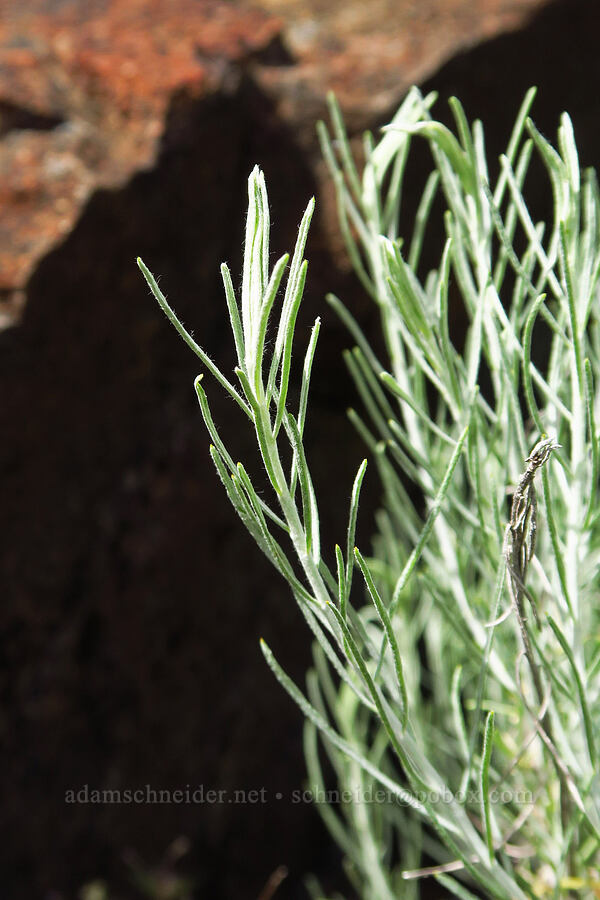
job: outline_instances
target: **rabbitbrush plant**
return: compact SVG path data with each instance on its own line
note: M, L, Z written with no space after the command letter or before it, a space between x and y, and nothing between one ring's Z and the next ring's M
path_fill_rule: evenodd
M438 894L511 900L600 896L600 781L598 775L600 660L600 518L597 504L600 359L600 196L594 171L580 172L571 121L563 114L555 150L528 117L534 91L525 98L494 182L489 178L481 122L469 126L459 101L450 101L457 134L429 116L434 97L412 90L378 142L366 134L362 169L355 163L335 101L332 105L333 138L321 124L320 141L337 190L340 223L357 275L379 309L387 356L378 359L349 310L329 296L356 344L346 358L363 406L350 414L382 479L383 499L372 547L355 548L355 526L366 461L361 464L351 491L346 541L329 552L321 548L318 504L303 443L309 405L309 384L320 324L316 320L305 352L298 408L288 402L294 331L308 270L303 255L314 204L309 201L290 264L287 255L270 268L268 200L263 173L251 173L241 298L238 304L228 266L221 269L238 362L234 380L222 373L184 328L141 259L138 263L163 311L208 370L238 404L240 417L255 432L265 470L251 473L223 446L200 375L194 385L212 443L210 454L228 496L255 541L288 583L314 637L314 669L308 673L306 694L289 679L266 645L261 646L269 666L304 713L308 781L314 793L327 789L322 762L326 757L348 802L319 804L319 810L345 856L349 878L364 900L419 897L424 880L439 882ZM408 149L417 141L421 153L429 145L434 165L409 236L397 233ZM527 204L527 172L534 157L546 168L551 221L535 221ZM436 270L420 272L428 219L443 203L446 241ZM451 322L459 315L466 323L466 339L460 348Z

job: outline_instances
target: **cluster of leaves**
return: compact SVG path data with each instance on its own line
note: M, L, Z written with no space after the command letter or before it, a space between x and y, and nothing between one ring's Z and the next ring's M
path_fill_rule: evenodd
M314 201L306 209L289 269L287 255L269 268L269 211L264 177L257 168L250 176L243 279L239 307L226 265L222 274L238 360L236 386L219 370L178 320L148 269L138 261L152 292L183 338L236 401L254 429L274 502L268 503L242 464L234 461L217 432L199 376L195 384L216 470L243 523L290 586L314 637L314 669L308 674L306 695L288 677L264 644L267 663L306 716L305 747L309 782L315 794L328 795L321 765L326 754L346 802L318 806L345 855L349 876L364 900L418 897L423 878L434 878L457 897L473 897L473 886L492 898L588 896L599 888L600 782L596 773L600 677L599 582L600 517L596 508L600 358L598 278L600 271L600 197L594 172L580 172L570 119L562 116L556 151L527 118L535 92L529 91L519 113L494 185L489 178L481 122L469 125L459 101L451 101L457 135L430 117L434 99L414 89L378 142L365 135L362 172L356 165L337 105L331 100L333 135L321 123L319 135L337 192L340 224L357 275L379 309L387 359L379 360L349 310L335 297L328 297L357 344L345 357L362 399L363 413L350 412L380 473L384 495L370 556L354 547L357 510L367 461L360 465L352 491L346 543L326 559L321 551L318 505L303 444L311 371L320 325L315 321L304 360L299 407L293 413L287 400L294 330L307 273L303 255ZM409 242L397 235L408 152L414 137L428 142L435 167L426 183ZM528 168L535 153L546 167L553 204L552 222L534 222L524 197ZM419 277L427 221L442 200L446 243L438 267ZM466 325L464 347L457 348L450 320L460 302ZM272 354L265 353L267 329L273 329Z

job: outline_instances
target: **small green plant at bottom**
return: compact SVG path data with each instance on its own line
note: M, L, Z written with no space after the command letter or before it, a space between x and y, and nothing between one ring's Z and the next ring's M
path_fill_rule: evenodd
M179 321L147 267L138 261L153 294L186 343L239 406L239 415L255 433L265 470L250 473L221 440L200 375L195 385L216 471L243 523L291 589L313 637L314 661L304 691L291 681L264 642L265 660L305 715L304 741L309 785L314 795L326 796L325 757L346 802L317 804L344 856L348 878L364 900L417 899L424 880L436 880L446 895L512 900L600 896L600 781L598 770L600 663L600 517L597 503L600 358L600 198L595 171L581 171L571 121L562 115L555 149L528 118L535 91L526 95L495 178L490 179L481 122L470 125L458 100L451 100L455 131L431 118L435 97L412 90L378 140L365 134L362 166L356 164L336 102L330 99L332 134L321 122L319 137L337 194L340 225L356 274L378 308L387 356L380 360L349 310L333 295L327 299L346 324L355 346L345 355L362 407L349 413L382 480L382 501L371 548L355 547L357 512L367 461L360 464L350 495L347 535L330 553L321 549L318 502L304 445L311 373L321 321L315 321L303 360L299 403L292 409L288 397L294 333L308 270L304 252L314 201L305 210L294 252L269 266L269 205L264 176L257 167L250 176L241 298L237 300L228 266L221 269L237 358L234 380L222 373ZM413 143L428 144L434 162L409 234L398 233L407 156ZM536 156L547 173L552 221L537 221L526 204L528 169ZM437 269L421 271L428 221L442 205L445 241ZM456 338L455 318L466 322L464 345Z

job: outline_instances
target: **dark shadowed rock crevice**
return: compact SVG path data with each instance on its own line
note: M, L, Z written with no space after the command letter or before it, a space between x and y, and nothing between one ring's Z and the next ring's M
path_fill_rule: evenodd
M312 809L283 803L173 807L64 805L65 791L83 786L124 789L147 785L174 789L199 784L228 791L263 788L289 796L303 779L299 718L266 669L256 643L263 634L300 681L310 656L303 625L286 591L240 528L215 478L191 382L200 368L158 310L134 263L138 253L151 265L181 316L227 372L234 363L216 260L228 258L239 273L249 158L264 165L273 195L274 253L281 254L315 185L286 128L251 82L245 79L235 94L197 102L175 97L156 167L118 190L96 192L69 237L42 262L31 279L22 325L1 335L3 470L6 474L3 509L11 532L1 551L6 583L1 618L6 659L3 705L12 715L2 732L6 750L2 846L10 867L10 896L26 896L52 886L70 891L95 874L123 881L122 851L132 848L154 863L172 840L184 833L191 841L190 863L203 890L216 897L258 895L262 883L283 860L299 878L308 848L315 868L329 851ZM353 470L361 454L338 401L339 350L328 336L323 345L322 380L309 426L317 482L331 478L331 467L315 445L343 439L335 462L341 478L323 518L332 540L341 538L344 508ZM214 415L237 458L257 462L250 433L214 384L207 385ZM311 284L300 332L305 339L330 275L316 221L311 240ZM261 834L259 854L248 851L248 835Z

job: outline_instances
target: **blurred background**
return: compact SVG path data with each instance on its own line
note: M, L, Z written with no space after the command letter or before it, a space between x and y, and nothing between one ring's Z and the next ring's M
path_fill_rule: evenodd
M352 276L337 229L334 199L315 139L315 122L326 115L325 94L335 90L352 136L386 123L412 83L441 94L434 113L447 120L447 97L457 94L470 118L483 118L491 161L504 149L520 101L529 85L539 85L532 116L547 137L554 138L562 109L572 114L583 166L600 162L599 8L593 0L216 0L0 0L0 516L0 876L5 900L102 900L305 897L304 876L313 871L327 889L347 891L339 858L312 804L293 803L292 792L304 786L301 716L267 670L257 643L262 635L300 686L311 657L309 636L286 588L244 532L215 477L191 381L200 367L156 308L134 262L141 255L196 338L227 372L234 362L219 272L221 260L240 272L247 176L256 162L266 171L272 209L272 257L292 248L304 206L314 193L318 208L308 244L308 287L298 329L303 344L316 314L323 317L306 442L322 509L324 547L342 540L351 483L364 451L344 415L355 396L340 356L350 339L323 301L327 290L338 294L370 332L376 325L375 312ZM66 803L67 791L146 789L222 791L223 803ZM207 379L213 413L235 458L255 460L251 437L233 404ZM373 470L367 482L358 541L367 548L379 490ZM407 222L430 159L417 144L405 210ZM433 233L430 265L435 265L439 242Z

